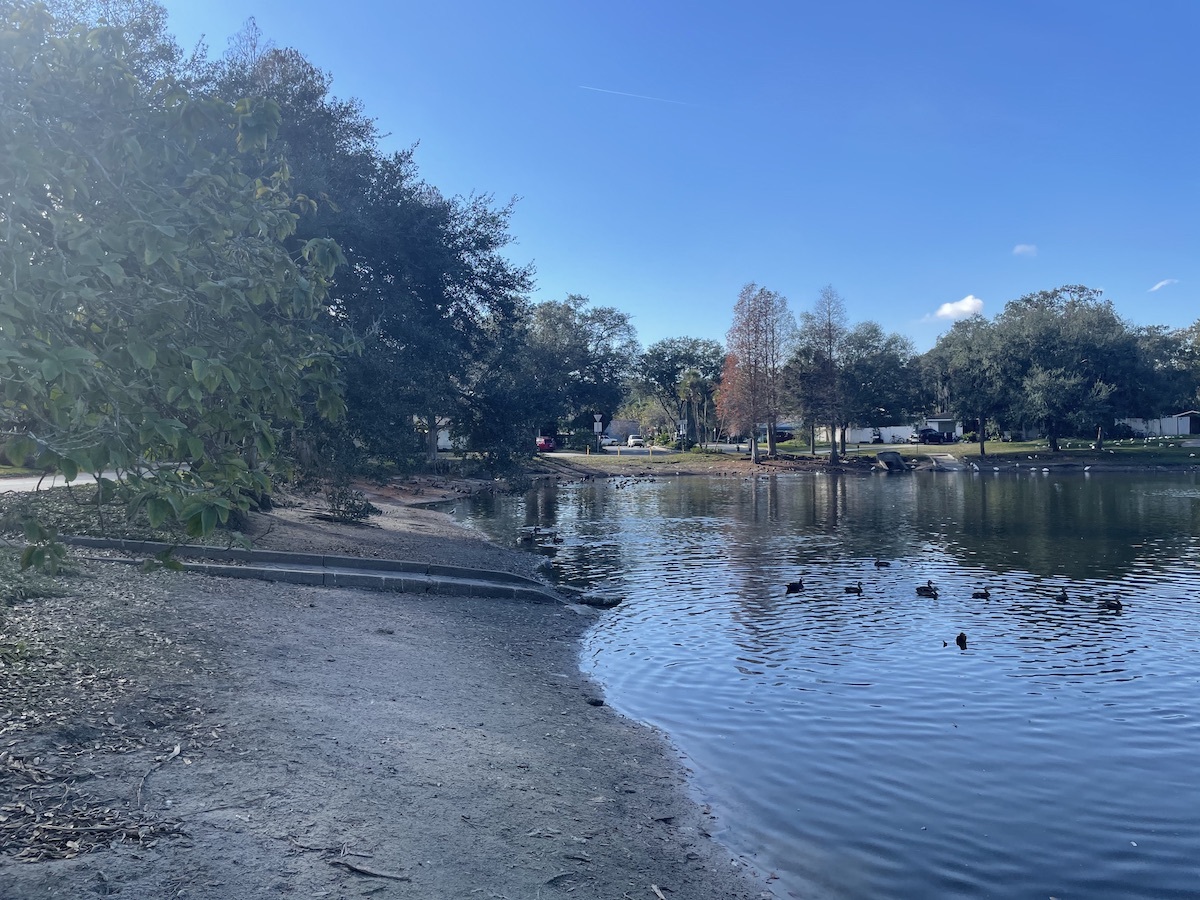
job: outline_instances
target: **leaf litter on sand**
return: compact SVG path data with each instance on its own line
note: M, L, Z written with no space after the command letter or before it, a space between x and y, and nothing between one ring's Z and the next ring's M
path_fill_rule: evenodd
M26 862L71 858L114 843L134 842L146 848L165 835L179 834L179 824L142 810L132 794L114 799L111 791L95 793L91 768L103 756L153 757L159 744L158 727L168 722L200 748L219 734L219 726L203 719L203 711L181 698L149 693L141 686L149 673L169 673L178 678L182 665L192 666L201 660L181 660L180 648L139 620L138 602L109 568L85 564L78 572L57 575L40 595L6 609L0 632L0 857ZM128 619L96 615L87 598L98 593L128 606ZM155 603L163 600L163 576L142 576L137 593Z

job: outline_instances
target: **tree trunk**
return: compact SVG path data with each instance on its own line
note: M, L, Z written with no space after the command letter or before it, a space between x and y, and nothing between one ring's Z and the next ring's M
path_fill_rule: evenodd
M1048 439L1050 452L1055 453L1059 452L1058 437L1055 430L1053 428L1048 430Z
M836 424L832 423L829 424L830 444L830 465L838 463L838 442Z
M816 429L815 420L810 419L809 425L810 439L809 445L810 447L810 456L816 457L815 438L815 433Z
M848 423L844 423L841 427L840 441L841 445L841 454L844 459L847 452L847 441Z
M1098 425L1096 433L1096 450L1103 450L1103 426Z
M431 415L427 417L428 427L426 441L427 461L432 464L436 464L437 460L438 442L438 420L436 415Z
M985 418L981 415L978 422L978 431L977 433L979 446L979 450L981 458L986 456L986 451L985 447L986 435Z
M751 462L757 464L759 460L758 455L757 433L752 432L750 439L750 450Z
M775 416L768 416L767 423L767 448L768 456L772 458L776 455Z

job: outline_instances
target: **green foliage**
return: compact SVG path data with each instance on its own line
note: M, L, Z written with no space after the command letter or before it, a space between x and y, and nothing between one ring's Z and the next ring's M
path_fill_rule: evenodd
M591 429L594 413L610 415L619 405L624 394L624 385L636 362L638 351L636 336L628 314L611 307L592 307L586 297L571 295L562 301L548 301L533 306L525 351L532 364L536 389L545 397L548 425L559 419Z
M0 546L0 622L2 622L2 607L21 601L38 597L60 596L66 593L61 581L64 572L60 566L53 577L40 568L21 567L20 554ZM0 655L4 654L6 646L0 641ZM10 645L7 649L13 652L20 650Z
M160 570L179 572L184 571L184 565L173 555L172 548L168 548L156 554L143 560L141 566L142 572L150 572Z
M927 356L927 365L943 405L964 420L979 420L982 429L988 421L1036 426L1046 435L1052 450L1057 450L1060 438L1074 434L1096 435L1097 429L1108 430L1117 416L1155 416L1186 403L1195 396L1196 380L1190 369L1184 336L1161 329L1137 329L1120 319L1099 292L1076 284L1034 293L1009 303L993 323L977 317L956 324Z
M688 441L703 440L712 434L710 421L715 411L715 399L725 358L724 348L714 340L683 337L663 339L648 347L639 357L637 368L637 388L657 399L666 413L676 420L686 420Z
M337 345L315 327L341 251L331 240L311 239L289 252L285 242L295 231L298 214L287 190L287 165L269 164L265 152L281 120L276 104L247 98L235 104L159 87L152 94L125 64L123 36L113 29L59 31L45 12L21 4L7 11L0 35L0 101L5 127L0 133L0 272L0 377L0 428L11 456L32 452L40 466L55 466L70 480L79 472L116 472L106 490L129 490L134 510L144 508L154 521L179 520L193 537L206 534L271 489L269 472L283 426L300 422L303 397L326 417L342 411L336 368Z
M325 492L330 517L336 521L355 523L363 521L373 515L378 515L381 511L368 501L361 491L353 490L345 480L327 484Z
M43 541L57 534L107 536L116 532L127 538L158 541L174 544L189 540L183 523L177 520L166 520L152 526L144 504L140 509L133 509L126 501L123 492L90 485L77 485L33 492L11 492L0 494L0 534L9 539L27 539L27 523L34 523L45 531ZM205 537L209 543L246 544L244 537L226 528L220 528Z
M926 373L937 386L935 394L938 398L932 405L940 411L949 411L962 421L979 420L981 430L989 418L1004 419L1011 408L1011 387L1002 376L1003 349L995 327L979 315L955 323L926 357Z
M55 575L66 559L66 548L58 539L56 529L45 526L32 519L24 523L25 536L28 542L21 554L20 565L22 570L33 568L44 572L49 575Z
M844 403L842 424L875 427L910 422L919 407L919 368L911 341L896 334L888 334L876 323L868 321L858 324L846 334L843 343L840 375L842 396Z
M314 213L298 223L297 238L333 236L344 249L350 264L339 269L331 295L332 320L355 335L358 353L345 359L347 417L339 429L318 426L293 435L306 467L334 480L377 459L408 470L436 458L437 432L446 428L498 463L527 442L528 430L519 435L505 424L529 393L517 347L532 270L509 261L501 251L512 240L507 230L513 204L495 205L489 196L446 197L419 177L412 150L387 155L378 150L378 131L357 102L332 96L330 75L315 67L296 49L271 47L252 22L238 35L215 77L216 87L227 95L258 92L274 100L283 112L279 140L286 149L295 190L308 199Z

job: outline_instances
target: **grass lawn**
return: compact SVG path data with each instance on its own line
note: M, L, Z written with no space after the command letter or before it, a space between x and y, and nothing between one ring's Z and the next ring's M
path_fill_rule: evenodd
M1179 467L1200 466L1200 435L1159 438L1114 440L1105 441L1103 451L1092 450L1092 442L1077 438L1059 440L1060 451L1052 454L1046 440L1015 442L988 441L985 446L987 460L1002 462L1074 463L1081 466L1090 464L1129 467ZM918 458L935 454L947 454L963 460L980 460L978 442L959 442L954 444L904 445L894 447L906 458ZM780 452L803 456L809 453L807 440L795 440L778 444ZM875 445L851 445L847 447L847 457L872 456L881 448ZM828 454L828 445L818 443L818 454ZM1185 442L1195 441L1198 446L1187 446Z
M1141 467L1166 466L1200 466L1200 446L1186 446L1185 441L1196 440L1200 445L1200 437L1181 436L1166 438L1132 439L1105 441L1103 451L1093 450L1091 442L1080 439L1060 439L1060 452L1051 453L1045 440L1022 442L987 442L985 447L987 460L1020 462L1030 458L1042 462L1076 462L1082 465L1097 463ZM960 443L944 446L944 451L962 459L980 460L978 443Z
M0 464L0 478L38 475L41 471L27 468Z

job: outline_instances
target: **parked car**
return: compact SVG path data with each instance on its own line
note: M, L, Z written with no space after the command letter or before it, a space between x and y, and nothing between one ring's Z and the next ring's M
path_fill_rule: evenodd
M776 433L776 441L781 443L782 442L794 440L794 436L793 432L784 430L778 430Z
M619 445L620 441L617 438L609 436L603 436L600 441L601 447L615 446Z
M644 447L645 443L641 435L639 434L630 434L627 439L627 447Z
M945 442L943 434L931 428L923 428L918 431L911 433L907 441L912 444L941 444Z
M536 440L536 447L539 452L549 452L556 449L556 445L553 437L547 436L538 436Z

